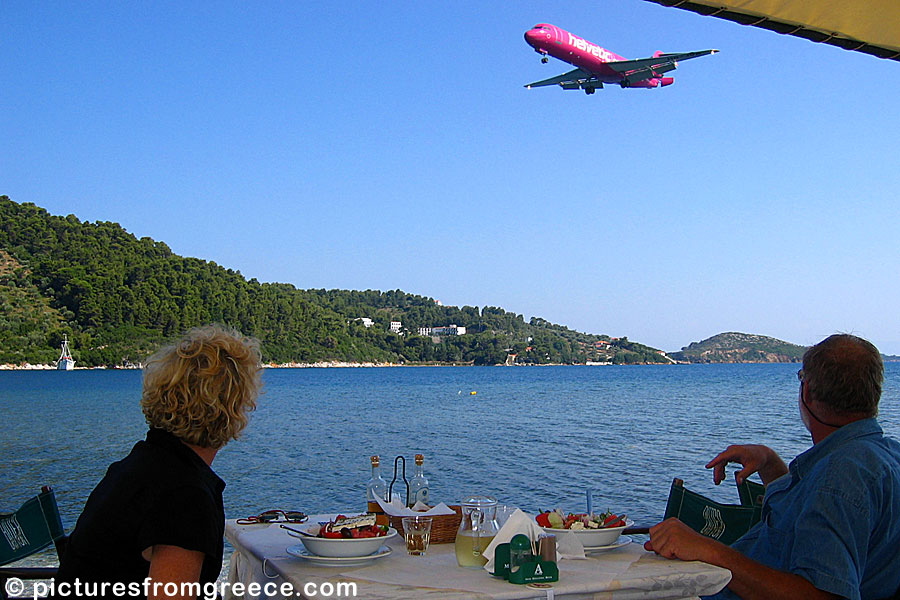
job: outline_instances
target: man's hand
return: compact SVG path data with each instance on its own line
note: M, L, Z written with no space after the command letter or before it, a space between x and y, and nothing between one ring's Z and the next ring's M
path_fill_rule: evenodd
M698 533L674 517L666 520L650 528L651 539L643 545L647 551L653 551L666 558L677 558L683 560L696 560L711 562L711 557L716 545L722 545L718 542Z
M764 484L770 483L788 472L788 467L778 455L772 449L762 445L731 445L706 464L706 468L713 468L714 483L718 485L725 479L725 468L728 462L737 462L743 466L742 470L735 473L735 481L740 484L753 473L758 472Z

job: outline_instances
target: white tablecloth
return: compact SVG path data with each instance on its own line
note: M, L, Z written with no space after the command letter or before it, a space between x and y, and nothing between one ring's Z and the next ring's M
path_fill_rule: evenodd
M482 569L467 569L457 567L453 544L432 544L424 557L407 556L402 539L398 537L388 542L394 552L367 565L352 567L323 567L288 554L285 549L301 542L276 525L237 525L233 520L226 524L226 536L235 549L229 567L229 582L268 584L268 593L253 598L275 599L290 598L336 598L338 584L356 584L356 597L376 600L431 599L463 600L474 599L509 600L533 598L561 598L565 600L582 600L679 599L715 593L730 581L731 575L728 570L703 563L668 560L646 551L637 542L605 553L589 554L588 560L562 560L558 563L560 579L552 584L552 593L512 584L492 576ZM293 595L284 595L279 588L284 582L293 585ZM225 600L237 598L228 589Z

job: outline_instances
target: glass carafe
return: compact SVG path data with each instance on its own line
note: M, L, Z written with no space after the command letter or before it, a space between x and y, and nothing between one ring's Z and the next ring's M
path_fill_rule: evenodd
M484 496L469 496L461 501L461 507L462 517L455 541L455 551L458 564L463 567L482 568L488 561L481 554L494 538L499 530L495 517L498 502L495 498Z

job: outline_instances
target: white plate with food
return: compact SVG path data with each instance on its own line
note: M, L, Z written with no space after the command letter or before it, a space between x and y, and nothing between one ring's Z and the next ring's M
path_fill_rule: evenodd
M319 566L340 567L360 566L368 564L378 559L388 556L392 553L392 549L388 546L383 546L374 553L366 556L348 557L326 557L313 554L307 550L305 546L301 544L286 548L287 553L292 556L303 559L311 563Z

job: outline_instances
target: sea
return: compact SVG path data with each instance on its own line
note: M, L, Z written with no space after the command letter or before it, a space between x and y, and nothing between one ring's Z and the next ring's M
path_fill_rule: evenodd
M259 404L241 438L221 449L212 467L227 484L224 499L227 518L247 517L268 509L299 510L309 514L363 511L366 482L371 477L370 456L380 454L383 477L391 483L396 463L399 472L392 489L405 494L401 456L411 478L414 454L423 453L432 502L456 503L469 494L492 495L502 504L532 512L556 508L574 512L584 511L589 491L594 509L625 513L639 525L651 525L662 519L672 478L682 478L687 487L724 503L739 501L732 477L717 487L704 464L730 444L765 443L788 461L812 445L798 415L798 364L701 364L693 365L503 367L411 367L266 369ZM148 429L139 406L142 372L135 370L77 370L73 371L0 371L0 512L13 511L45 484L54 487L66 530L71 532L89 494L112 462L125 456ZM900 363L887 363L879 419L887 435L900 439ZM54 560L50 550L21 564L45 564Z

